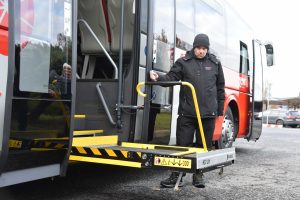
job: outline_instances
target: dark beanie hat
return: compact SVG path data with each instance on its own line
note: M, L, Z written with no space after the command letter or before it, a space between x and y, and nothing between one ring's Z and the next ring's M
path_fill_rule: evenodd
M207 48L208 49L209 49L209 45L210 45L209 41L209 37L205 34L201 34L203 33L196 35L196 37L194 39L193 45L194 49L196 47L203 46Z

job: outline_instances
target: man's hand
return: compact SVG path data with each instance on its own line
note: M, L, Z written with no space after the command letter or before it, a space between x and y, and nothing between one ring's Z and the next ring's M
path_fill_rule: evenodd
M159 76L157 73L152 70L150 72L150 79L153 81L157 81L157 80Z

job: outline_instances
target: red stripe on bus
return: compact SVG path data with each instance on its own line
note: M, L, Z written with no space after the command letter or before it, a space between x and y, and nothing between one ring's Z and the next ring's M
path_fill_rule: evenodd
M102 0L102 6L105 18L107 32L108 34L108 40L110 44L112 40L110 26L108 14L108 8L105 0Z

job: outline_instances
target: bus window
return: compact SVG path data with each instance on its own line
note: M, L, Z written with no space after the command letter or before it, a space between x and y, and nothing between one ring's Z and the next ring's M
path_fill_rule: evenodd
M186 51L191 49L192 48L193 40L195 35L195 31L194 10L193 0L176 0L176 47Z
M215 55L223 60L222 58L225 54L226 37L225 26L225 18L223 14L223 10L222 9L216 1L209 0L211 1L205 1L206 3L202 1L195 1L195 27L196 33L206 33L210 38L210 52L214 53Z
M147 33L147 21L148 9L147 11L148 6L147 5L148 1L146 0L141 0L141 21L140 19L141 32L145 33L146 35Z
M154 4L154 45L153 49L154 53L153 64L153 68L157 70L166 72L169 71L170 67L173 63L174 38L174 0L166 0L162 1L160 0L156 0Z
M240 73L244 74L244 75L248 76L249 70L249 64L248 49L246 44L242 42L240 42Z

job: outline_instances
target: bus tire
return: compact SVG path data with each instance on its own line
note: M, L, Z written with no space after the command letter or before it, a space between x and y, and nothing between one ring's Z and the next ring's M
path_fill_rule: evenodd
M217 148L220 149L228 148L232 147L232 145L235 139L235 128L233 115L230 107L227 107L222 125L222 130L221 135L217 142Z

